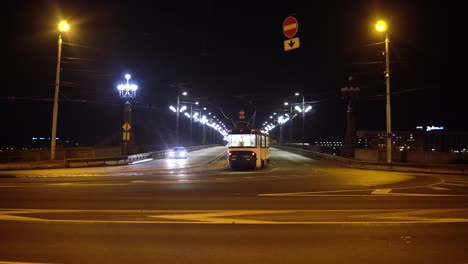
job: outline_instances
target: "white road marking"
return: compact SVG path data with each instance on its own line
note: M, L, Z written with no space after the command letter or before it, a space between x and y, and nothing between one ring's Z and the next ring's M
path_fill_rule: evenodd
M446 185L457 186L468 187L468 183L467 183L460 181L451 181L449 182L445 182L442 184Z
M454 196L460 197L464 197L468 195L462 194L433 194L415 193L411 193L389 192L395 189L360 189L358 190L342 190L326 191L304 192L282 193L271 193L257 194L257 196L270 196L281 197L285 196L294 197L311 197L315 196L332 197L347 197L345 196L354 197L363 197L380 195L383 196L420 196L429 197L433 196L440 197L456 197ZM356 192L362 192L365 191L373 191L369 194L345 194L343 193Z
M438 187L436 186L432 186L428 188L430 188L436 190L450 190L448 188Z
M183 214L176 214L160 215L150 216L148 217L180 220L184 220L201 222L212 223L223 223L256 224L271 224L275 222L269 221L265 221L246 219L231 218L230 216L235 216L258 215L269 214L290 213L295 211L283 210L242 210L238 211L234 210L228 210L226 211L221 211L197 213Z
M1 261L0 259L0 264L54 264L52 263L36 262L24 262L8 261Z
M144 224L258 224L279 225L302 224L349 224L353 225L360 224L384 224L453 223L468 223L468 209L464 208L456 209L377 209L355 210L72 210L50 209L0 209L0 221L28 221L54 223L69 223ZM54 219L54 213L60 213L60 218L68 214L70 218L74 218L78 212L81 218L86 214L90 219ZM113 220L100 220L92 219L95 213L102 217L107 214ZM21 214L40 214L42 218L17 216ZM305 219L299 222L295 219ZM133 220L127 220L132 217L136 218ZM126 220L118 220L119 217Z
M258 196L308 196L321 195L333 193L338 193L353 192L368 191L372 191L375 189L361 189L357 190L339 190L323 191L303 192L280 193L258 194Z
M377 189L370 194L377 194L375 195L384 194L389 194L392 189Z
M454 209L416 209L414 210L407 210L392 212L371 214L367 215L361 215L356 217L361 217L379 219L387 219L385 220L391 219L399 221L428 221L433 222L436 220L434 217L430 217L430 215L439 214L443 215L447 215L447 213L458 211L457 209L453 210ZM436 221L442 220L446 222L458 222L461 218L440 218ZM468 221L466 218L463 222Z
M53 186L71 186L75 187L80 186L108 186L123 185L127 185L130 183L98 183L80 182L72 182L70 183L67 182L63 183L51 183L46 185Z

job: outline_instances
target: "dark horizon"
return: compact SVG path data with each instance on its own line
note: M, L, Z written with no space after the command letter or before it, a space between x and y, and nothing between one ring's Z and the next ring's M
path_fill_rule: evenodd
M62 138L77 140L85 145L97 144L121 128L123 101L118 96L116 85L125 81L124 73L133 75L130 81L139 85L136 98L132 103L134 124L146 131L147 137L160 133L162 138L169 137L175 126L175 115L167 108L176 101L176 85L188 90L192 100L199 100L220 117L220 107L230 119L237 119L239 110L244 108L249 119L256 108L256 124L262 124L272 113L285 109L282 102L300 99L293 96L294 92L304 93L306 101L314 101L313 110L306 115L306 139L310 141L345 138L346 107L340 89L347 86L360 87L359 101L356 106L356 129L385 131L385 89L383 43L384 37L371 28L378 17L389 21L392 123L392 130L414 130L417 125L440 125L451 131L468 131L468 123L463 119L467 112L460 89L448 85L448 4L417 1L406 3L379 1L328 2L313 5L300 1L266 5L243 2L232 4L205 1L201 2L114 2L44 1L31 3L9 3L8 10L9 27L7 85L12 89L4 89L0 109L7 114L1 146L23 144L35 136L50 137L58 35L55 29L59 18L66 18L71 24L71 32L63 34L62 60L57 135ZM298 18L301 48L285 52L283 48L282 22L289 14ZM181 121L181 129L187 129L188 123ZM231 120L221 119L229 127Z

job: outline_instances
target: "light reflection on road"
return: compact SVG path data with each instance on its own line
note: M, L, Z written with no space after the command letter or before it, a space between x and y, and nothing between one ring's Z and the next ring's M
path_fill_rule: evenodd
M180 168L186 166L187 162L187 160L185 159L166 159L166 164L168 169Z

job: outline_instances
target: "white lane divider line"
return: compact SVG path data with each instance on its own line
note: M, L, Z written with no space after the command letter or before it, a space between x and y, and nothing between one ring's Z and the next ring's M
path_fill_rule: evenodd
M436 190L442 190L440 191L445 190L450 190L447 188L440 187L432 186L428 188Z
M8 261L1 261L0 259L0 264L51 264L53 263L37 262L24 262Z
M392 189L377 189L370 194L373 194L379 195L382 194L389 194Z

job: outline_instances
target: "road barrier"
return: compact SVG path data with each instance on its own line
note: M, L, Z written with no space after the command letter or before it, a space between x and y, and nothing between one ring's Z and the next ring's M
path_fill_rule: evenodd
M65 160L65 167L82 167L93 166L116 165L126 165L134 163L145 160L154 159L162 159L166 158L166 150L162 150L160 151L156 151L136 154L132 155L124 156L100 157L94 158L71 158ZM187 147L186 150L189 152L206 148L214 147L220 145L200 145L198 146Z
M347 158L325 153L302 149L301 149L276 145L272 147L314 159L322 159L335 160L345 166L366 169L373 169L415 172L421 172L459 174L468 174L468 165L462 164L463 165L455 164L435 164L413 163L408 163L394 162L390 163L382 162L365 161Z

